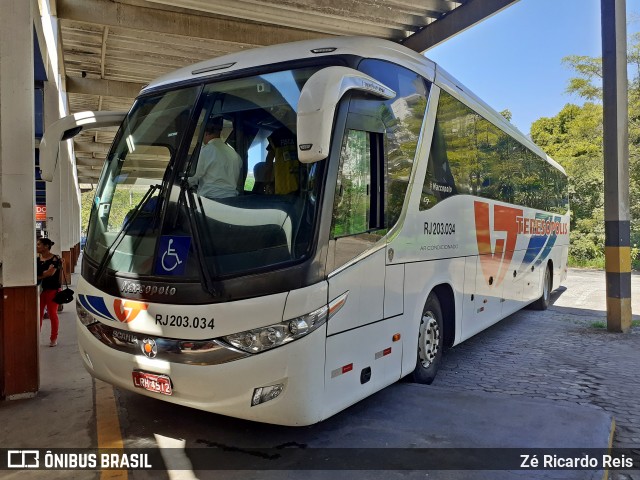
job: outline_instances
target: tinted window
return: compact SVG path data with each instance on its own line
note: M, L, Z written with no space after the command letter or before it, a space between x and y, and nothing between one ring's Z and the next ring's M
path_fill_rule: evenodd
M170 222L165 222L163 236L167 238L186 236L194 229L197 233L204 262L212 278L244 273L306 258L311 248L316 218L316 203L325 162L301 165L297 157L296 140L297 101L305 82L321 67L315 66L211 83L204 87L199 104L198 120L189 142L189 153L183 174L174 186L169 211ZM186 181L194 197L187 203L183 190ZM191 219L180 212L192 208ZM190 258L198 258L194 251Z
M429 160L419 208L423 210L430 208L438 202L454 194L469 194L558 213L565 213L568 207L567 180L564 175L533 152L496 126L447 93L442 91L440 96Z
M371 151L367 132L355 130L348 130L344 138L340 159L340 164L334 202L332 225L332 234L333 238L365 232L369 230L370 204L369 195L371 179Z
M415 156L426 109L428 90L428 85L418 74L397 65L379 60L367 59L360 62L359 69L381 82L396 92L396 97L380 104L379 113L385 128L385 153L386 181L384 186L386 226L390 228L397 222L402 209ZM367 100L354 99L351 104L350 111L360 113L369 111Z
M160 95L138 99L124 121L103 168L100 182L92 207L85 254L95 261L101 261L109 249L113 247L113 254L108 264L109 268L123 272L133 272L139 274L151 274L153 265L152 259L156 247L157 231L153 228L159 217L159 197L154 185L161 184L166 170L175 163L175 158L180 139L188 126L188 120L198 93L197 86L173 91ZM126 225L128 229L125 236L117 237ZM131 221L136 208L140 209L137 216ZM119 237L118 244L113 245Z

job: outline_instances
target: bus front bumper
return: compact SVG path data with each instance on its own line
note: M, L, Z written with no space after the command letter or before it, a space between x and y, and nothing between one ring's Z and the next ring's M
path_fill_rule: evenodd
M214 365L194 365L147 357L141 353L136 355L116 350L98 340L80 321L76 319L79 349L85 367L92 376L121 388L164 401L215 413L249 420L282 425L295 426L310 425L323 419L322 399L324 388L324 373L326 328L321 328L300 339L265 352ZM170 395L149 391L139 386L141 382L137 378L141 376L161 376L164 382L170 383ZM268 390L274 386L282 386L282 392L275 398L252 406L258 389Z

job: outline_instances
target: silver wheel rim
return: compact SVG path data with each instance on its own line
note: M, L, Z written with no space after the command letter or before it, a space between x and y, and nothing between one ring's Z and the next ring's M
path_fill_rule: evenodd
M436 357L439 349L440 332L437 320L432 312L429 311L424 313L421 321L419 343L419 354L420 362L424 368L429 368Z

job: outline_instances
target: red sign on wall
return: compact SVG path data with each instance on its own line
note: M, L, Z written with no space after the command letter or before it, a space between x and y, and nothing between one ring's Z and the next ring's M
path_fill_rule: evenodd
M35 208L35 217L36 221L46 221L46 205L36 205Z

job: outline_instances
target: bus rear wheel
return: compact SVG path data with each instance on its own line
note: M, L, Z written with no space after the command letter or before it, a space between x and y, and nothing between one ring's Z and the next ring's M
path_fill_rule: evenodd
M552 279L551 266L547 265L543 281L543 285L541 297L533 303L531 305L531 309L536 310L546 310L550 303L550 298L552 287Z
M418 352L415 370L412 374L412 379L415 383L426 384L431 384L435 378L441 362L443 347L443 320L441 307L437 296L432 292L427 299L423 310L419 328L418 343Z

